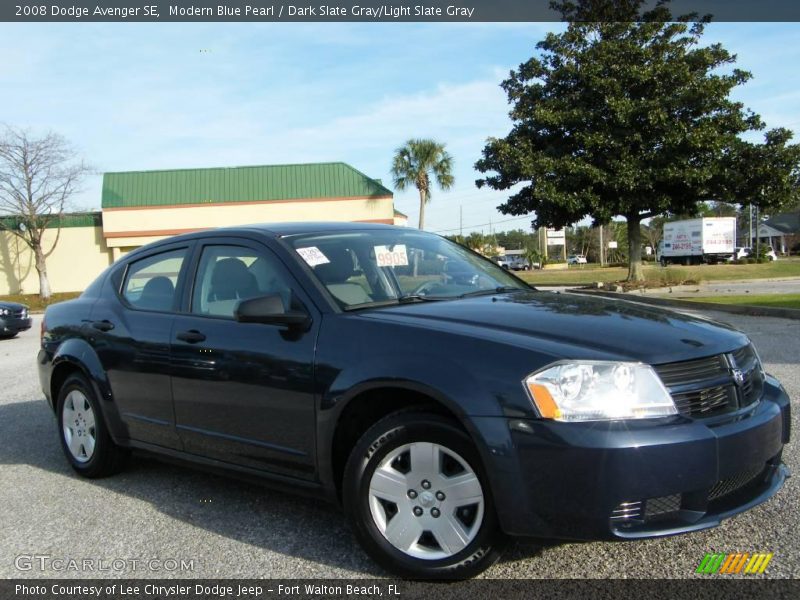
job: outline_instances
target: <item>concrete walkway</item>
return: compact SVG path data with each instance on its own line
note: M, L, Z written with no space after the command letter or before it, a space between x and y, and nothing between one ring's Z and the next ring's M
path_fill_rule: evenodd
M642 293L649 296L660 297L677 297L692 298L710 296L755 294L753 295L772 294L800 294L800 278L782 278L780 279L762 279L738 281L729 281L713 282L691 285L682 285L663 288L655 288L633 293Z

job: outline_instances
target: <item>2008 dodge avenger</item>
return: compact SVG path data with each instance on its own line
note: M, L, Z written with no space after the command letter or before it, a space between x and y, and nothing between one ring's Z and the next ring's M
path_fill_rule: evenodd
M405 577L457 579L476 575L496 560L508 535L575 539L642 538L702 530L769 499L789 476L780 455L789 438L790 401L779 382L766 373L747 336L723 324L628 302L538 291L492 262L438 236L404 228L368 224L298 223L227 228L185 235L141 247L110 266L79 298L47 308L38 360L41 385L55 413L63 449L74 470L87 477L102 477L121 469L131 449L150 451L340 501L361 545L385 569Z

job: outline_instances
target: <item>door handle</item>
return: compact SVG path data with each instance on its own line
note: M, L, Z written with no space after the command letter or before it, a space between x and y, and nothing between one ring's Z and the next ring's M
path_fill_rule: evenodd
M196 330L190 330L178 333L176 336L177 339L192 344L200 342L206 340L206 336L200 332Z
M112 330L116 326L108 320L102 320L100 321L95 321L91 323L92 327L100 331L105 332Z

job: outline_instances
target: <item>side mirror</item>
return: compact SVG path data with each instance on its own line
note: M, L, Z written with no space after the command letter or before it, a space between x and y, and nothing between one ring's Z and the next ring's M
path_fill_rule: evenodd
M241 301L235 309L234 316L237 322L270 324L283 326L304 331L308 330L311 324L311 316L304 310L285 310L281 295L276 294L254 298Z

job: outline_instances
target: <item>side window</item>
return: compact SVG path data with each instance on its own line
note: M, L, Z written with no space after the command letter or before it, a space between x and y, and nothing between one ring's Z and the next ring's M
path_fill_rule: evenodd
M277 294L281 296L285 309L289 308L291 300L291 287L283 273L275 264L275 258L246 247L218 245L207 246L203 249L195 281L192 302L192 313L216 316L233 317L236 306L241 300L268 295Z
M122 294L129 303L136 308L144 310L167 311L173 310L177 283L180 271L186 256L186 249L180 249L151 256L132 263L128 268Z

